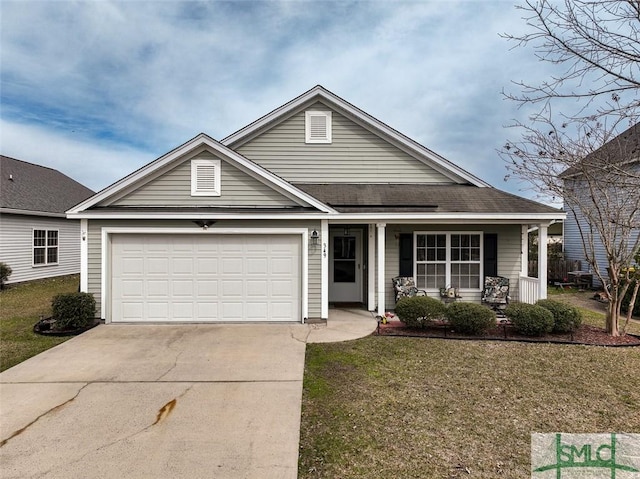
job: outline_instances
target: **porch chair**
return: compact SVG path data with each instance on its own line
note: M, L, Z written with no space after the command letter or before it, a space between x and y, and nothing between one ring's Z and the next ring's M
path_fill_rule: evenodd
M420 290L416 287L414 279L411 277L407 277L399 276L392 279L395 295L395 299L396 303L401 299L405 297L422 296L426 296L426 291Z
M500 316L504 316L504 311L509 303L510 298L509 293L509 279L501 276L486 276L485 278L483 291L481 301L492 309Z

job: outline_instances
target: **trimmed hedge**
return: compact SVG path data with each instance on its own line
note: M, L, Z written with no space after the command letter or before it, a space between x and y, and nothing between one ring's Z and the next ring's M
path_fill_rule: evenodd
M456 302L449 305L446 309L446 317L449 323L455 331L464 334L478 335L482 334L492 327L496 326L496 316L495 312L480 304L460 302Z
M96 303L92 294L88 293L77 292L75 293L69 293L59 294L54 297L52 301L52 316L55 321L54 325L54 329L59 330L72 330L84 328L90 326L94 321L96 310Z
M558 301L550 299L541 299L536 302L536 305L543 307L553 314L554 320L553 332L562 333L569 333L578 329L582 322L582 315L578 309Z
M409 327L426 327L429 321L443 317L446 309L444 304L439 300L426 296L415 296L413 297L406 297L399 300L395 307L395 314Z
M533 305L525 303L516 303L508 305L504 312L513 325L515 330L519 333L528 336L541 336L552 331L554 326L554 316L550 311L538 305Z

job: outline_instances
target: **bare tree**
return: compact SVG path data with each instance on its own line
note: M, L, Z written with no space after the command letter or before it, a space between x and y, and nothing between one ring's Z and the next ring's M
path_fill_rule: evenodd
M506 97L522 105L537 108L526 122L518 121L512 125L521 135L520 140L507 142L500 152L510 173L524 180L543 197L563 200L568 213L575 217L586 259L594 273L603 283L611 285L606 290L609 301L606 323L608 334L618 335L621 302L633 279L630 275L633 259L640 247L640 127L637 123L640 106L640 3L636 0L566 0L562 3L541 0L537 2L527 1L521 8L527 15L527 25L532 31L521 36L503 35L520 46L533 46L539 60L555 65L561 73L539 84L515 83L520 91L516 94L505 92ZM605 263L598 261L598 251L604 251Z

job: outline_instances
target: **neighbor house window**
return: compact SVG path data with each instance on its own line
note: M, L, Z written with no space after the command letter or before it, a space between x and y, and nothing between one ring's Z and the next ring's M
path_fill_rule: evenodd
M37 229L33 231L33 265L41 265L58 264L58 238L59 234L57 230L43 230Z
M306 143L332 143L332 111L305 111L305 139Z
M434 290L446 287L454 287L462 289L480 289L482 254L482 235L478 233L415 233L416 260L415 269L417 287L421 289Z
M198 159L191 161L191 196L220 196L220 160L210 160Z

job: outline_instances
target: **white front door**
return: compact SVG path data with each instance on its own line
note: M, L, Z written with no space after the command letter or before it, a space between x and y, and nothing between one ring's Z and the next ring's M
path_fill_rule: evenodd
M346 234L340 230L330 232L329 302L362 302L362 232L359 230L355 230Z

